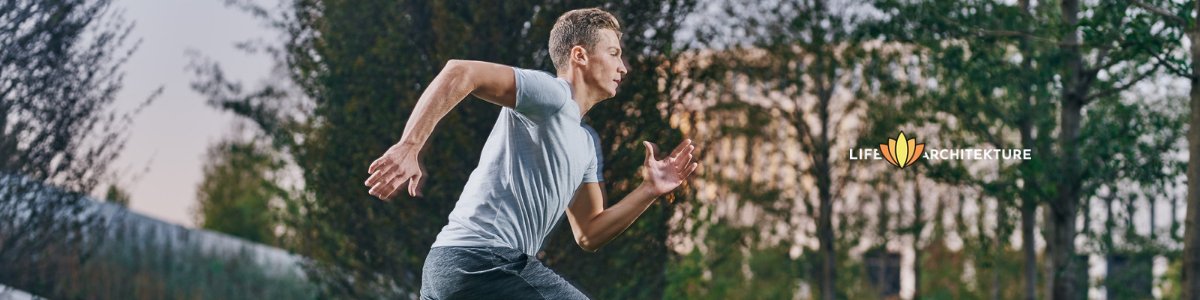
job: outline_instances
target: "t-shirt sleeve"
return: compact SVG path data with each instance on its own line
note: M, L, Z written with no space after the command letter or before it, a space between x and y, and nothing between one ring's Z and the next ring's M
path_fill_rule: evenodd
M523 115L537 122L547 119L547 116L557 113L566 103L570 97L569 92L563 90L564 88L555 78L548 73L540 71L524 69L513 67L516 81L516 101L514 110Z
M603 182L604 180L602 173L603 171L603 155L600 141L597 132L592 127L585 125L584 127L591 137L594 150L595 156L591 163L588 166L587 171L584 176L583 183L596 182Z

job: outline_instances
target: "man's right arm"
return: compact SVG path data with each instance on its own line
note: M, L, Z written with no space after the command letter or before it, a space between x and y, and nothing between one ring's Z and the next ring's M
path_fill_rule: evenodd
M369 193L383 200L390 200L407 181L410 196L419 196L418 184L423 174L417 156L439 121L469 93L486 101L512 108L516 103L516 80L513 68L498 64L476 61L450 60L421 95L406 125L400 141L390 148L370 165L368 171L371 175L364 184L370 188Z
M461 60L450 60L443 69L434 79L419 99L409 119L399 143L411 144L421 148L436 125L446 114L469 94L495 104L507 107L514 107L516 102L516 84L514 71L511 67L488 62Z

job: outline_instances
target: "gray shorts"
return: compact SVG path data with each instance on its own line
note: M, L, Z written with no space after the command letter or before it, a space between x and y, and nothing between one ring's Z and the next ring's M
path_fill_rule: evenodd
M500 247L433 247L424 262L420 294L422 299L589 299L582 292L545 266L539 261L516 249Z

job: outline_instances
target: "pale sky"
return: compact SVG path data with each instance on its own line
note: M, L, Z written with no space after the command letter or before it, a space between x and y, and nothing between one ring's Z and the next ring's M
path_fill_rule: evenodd
M195 189L201 180L206 148L231 131L234 115L207 106L205 98L189 88L194 76L185 69L191 59L185 52L192 49L220 64L230 79L245 81L251 88L270 71L271 59L264 54L249 55L235 48L234 43L256 39L274 40L276 34L242 11L225 6L222 0L118 0L113 3L113 9L124 10L124 18L136 23L128 43L142 39L140 47L123 67L125 73L124 86L118 95L117 107L127 110L143 100L159 86L164 87L163 94L135 118L124 151L113 167L125 174L120 184L131 193L131 210L173 223L194 228L191 212L196 202ZM129 174L141 174L135 178Z

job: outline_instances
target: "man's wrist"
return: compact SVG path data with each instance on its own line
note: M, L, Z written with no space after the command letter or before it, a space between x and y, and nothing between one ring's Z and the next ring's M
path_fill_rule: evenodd
M422 150L424 142L417 141L410 139L404 138L399 141L394 147L401 148L408 148L405 150L414 151L418 151Z
M652 187L646 182L642 182L632 193L636 194L640 196L648 201L652 201L658 198L661 194L656 193Z

